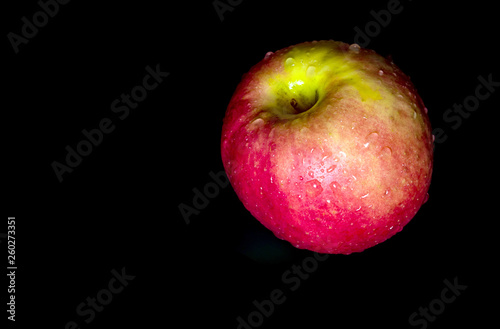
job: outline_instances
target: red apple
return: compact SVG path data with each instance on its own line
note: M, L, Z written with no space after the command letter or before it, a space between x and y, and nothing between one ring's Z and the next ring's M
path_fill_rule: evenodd
M391 61L370 50L332 40L307 42L269 53L243 77L228 106L222 128L221 151L224 168L235 191L248 211L279 238L289 241L296 247L321 253L348 254L362 251L391 237L408 223L427 199L433 164L433 141L427 110L410 79Z

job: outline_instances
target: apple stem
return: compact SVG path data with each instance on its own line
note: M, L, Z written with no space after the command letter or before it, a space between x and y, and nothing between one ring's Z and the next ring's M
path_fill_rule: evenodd
M298 103L293 97L290 102L291 106L298 112L299 112L298 105Z

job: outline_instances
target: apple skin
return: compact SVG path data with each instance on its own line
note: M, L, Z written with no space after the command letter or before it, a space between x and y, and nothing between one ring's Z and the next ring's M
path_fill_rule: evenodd
M428 196L433 164L433 138L429 119L423 102L409 78L391 61L369 50L331 40L306 42L268 54L243 77L229 103L222 127L221 152L224 168L236 194L250 213L279 238L286 240L296 247L321 253L346 254L362 251L384 241L400 231L415 215Z

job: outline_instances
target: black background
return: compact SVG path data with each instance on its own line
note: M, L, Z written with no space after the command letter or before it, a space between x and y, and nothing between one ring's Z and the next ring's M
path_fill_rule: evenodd
M429 200L405 229L386 242L356 255L331 255L294 291L281 279L284 273L313 253L296 249L267 232L242 206L231 187L223 188L187 226L178 208L179 204L192 205L193 187L201 190L211 179L209 173L223 170L220 158L220 133L226 106L242 75L268 52L305 41L331 39L354 43L355 27L362 29L374 19L370 12L386 9L389 1L346 2L314 1L244 1L225 13L222 22L211 1L162 3L141 1L108 3L73 1L60 7L58 13L15 54L8 38L4 37L4 100L2 108L4 131L5 223L0 233L7 232L7 216L16 216L17 310L15 328L36 324L63 329L68 321L76 321L81 328L160 327L202 327L237 328L236 318L256 310L251 301L268 299L272 290L281 289L287 298L260 327L265 328L356 328L360 327L411 328L408 317L440 296L446 279L468 286L428 328L452 328L462 325L482 327L495 316L498 278L494 270L497 236L497 118L500 90L493 93L455 130L442 118L445 111L474 93L480 75L500 82L497 60L498 24L493 3L476 1L443 5L421 1L401 1L402 11L374 36L367 47L393 59L412 79L428 108L433 128L444 128L449 139L435 146L435 163ZM67 144L74 148L84 138L81 131L97 128L101 118L110 118L117 127L60 183L50 165L55 161L64 163ZM109 109L112 102L141 83L148 65L170 73L123 121ZM136 278L87 324L75 311L78 305L108 286L113 270L124 269ZM21 32L23 15L31 19L40 8L36 1L24 1L3 10L4 34ZM6 250L6 239L1 239L2 250ZM7 297L5 279L2 296Z

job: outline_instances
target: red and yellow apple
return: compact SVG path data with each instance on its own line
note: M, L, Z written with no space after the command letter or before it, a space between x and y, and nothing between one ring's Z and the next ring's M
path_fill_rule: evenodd
M296 247L321 253L348 254L362 251L384 241L400 231L412 219L426 199L431 179L433 160L433 141L427 110L410 79L391 61L370 50L330 40L307 42L269 53L242 78L228 105L222 128L221 151L224 168L236 193L248 211L279 238L289 241Z

